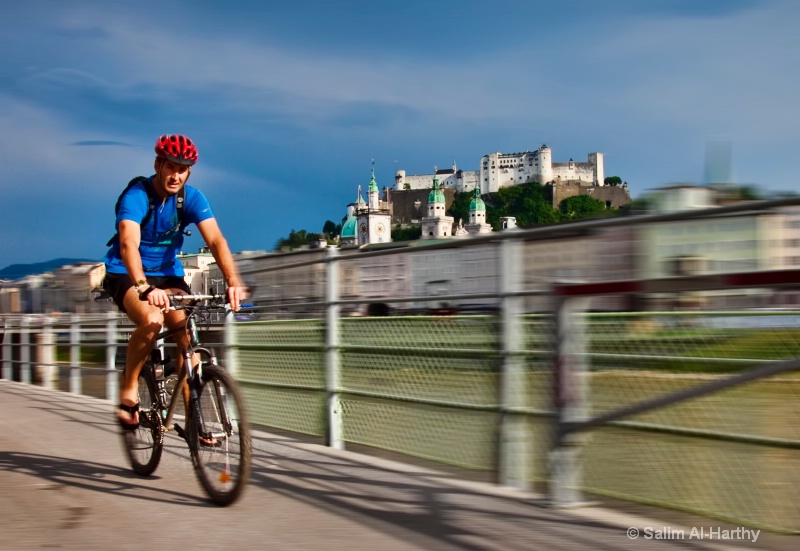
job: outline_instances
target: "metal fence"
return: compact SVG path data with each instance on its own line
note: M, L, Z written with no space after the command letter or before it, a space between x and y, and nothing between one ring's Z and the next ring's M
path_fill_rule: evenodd
M558 275L536 279L527 268L532 252L526 245L546 237L546 231L433 244L425 252L491 245L498 266L496 286L487 291L382 296L351 292L346 275L355 263L377 265L383 256L420 254L411 247L345 255L332 248L325 257L254 270L267 279L279 271L313 269L304 299L261 304L259 321L231 323L225 338L229 366L243 387L252 419L257 424L324 438L330 446L344 447L351 442L483 472L501 484L546 491L555 505L570 506L601 495L668 507L777 531L800 533L800 482L796 467L800 451L800 311L741 308L729 310L691 310L636 310L642 296L704 297L723 292L729 304L758 305L778 293L800 287L800 272L683 276L654 280L610 280L596 271L581 282L564 283ZM3 343L2 377L24 379L24 362L34 363L30 337L48 326L6 324ZM497 307L491 315L467 315L448 310L445 315L348 316L358 306L389 301L394 312L405 312L403 305L490 304ZM104 377L113 379L115 350L126 333L117 318L104 319L106 358ZM597 304L625 305L625 311L594 312ZM107 381L108 397L116 387Z

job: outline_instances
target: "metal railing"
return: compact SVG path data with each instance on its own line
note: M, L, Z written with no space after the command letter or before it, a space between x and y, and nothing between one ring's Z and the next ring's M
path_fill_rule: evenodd
M561 227L550 230L518 231L481 238L350 254L329 249L326 257L263 268L251 267L249 275L295 274L306 267L323 276L303 298L261 304L261 320L227 324L225 338L228 363L244 390L253 423L320 437L330 446L364 445L457 466L490 475L499 484L545 491L554 505L573 506L587 501L586 494L620 498L679 509L777 531L800 532L800 498L795 467L800 447L800 381L800 311L790 310L629 311L591 312L592 297L727 292L757 298L800 286L800 271L607 281L601 272L593 272L588 282L565 283L554 276L531 282L528 245L569 231ZM349 263L373 263L383 257L488 245L497 247L497 287L469 293L458 289L432 296L400 291L386 296L348 292L345 272ZM398 307L405 304L471 303L494 301L495 315L402 315L357 318L343 314L358 305L386 302ZM47 326L5 324L2 377L22 377L24 364L34 362L30 336ZM124 330L117 317L104 320L106 363L118 356L112 349L124 342ZM623 221L582 223L582 229L625 226ZM681 213L648 221L685 220L699 213ZM532 297L549 308L531 313ZM114 387L107 381L106 391L112 400ZM106 377L115 376L105 363Z

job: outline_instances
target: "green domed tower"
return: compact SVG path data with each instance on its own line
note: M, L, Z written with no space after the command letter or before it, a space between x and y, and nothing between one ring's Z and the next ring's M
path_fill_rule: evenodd
M431 210L433 205L437 203L445 204L445 198L444 194L439 185L438 175L434 174L433 182L433 186L429 194L428 199L428 204L429 216L433 216L434 214Z
M476 223L473 218L473 212L482 211L484 214L484 222L485 220L485 215L486 207L484 202L481 197L480 188L476 186L473 193L473 198L470 203L469 207L470 215L470 223Z
M422 239L426 239L448 237L452 235L453 223L454 221L452 217L446 215L446 203L444 193L440 187L439 181L436 169L434 171L433 186L428 196L428 203L427 216L422 219Z
M470 203L469 208L469 223L466 227L467 232L474 234L488 233L492 231L491 225L486 223L486 206L481 197L481 191L480 187L476 185L473 192L473 198Z

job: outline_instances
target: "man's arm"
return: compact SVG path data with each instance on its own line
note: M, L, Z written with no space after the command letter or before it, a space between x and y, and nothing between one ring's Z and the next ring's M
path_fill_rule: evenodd
M139 247L141 239L141 225L131 220L121 220L118 226L120 245L120 255L137 293L144 291L147 287L147 279L143 267ZM162 309L170 306L166 291L158 289L147 294L147 301L152 305Z
M228 298L232 308L238 311L242 300L246 299L247 291L241 279L232 254L215 218L209 218L198 223L197 226L206 244L211 252L225 279L228 287L227 292Z
M120 256L133 283L136 285L141 281L146 281L146 277L143 268L139 248L141 237L141 228L139 224L131 220L122 220L119 224L118 229L120 244Z

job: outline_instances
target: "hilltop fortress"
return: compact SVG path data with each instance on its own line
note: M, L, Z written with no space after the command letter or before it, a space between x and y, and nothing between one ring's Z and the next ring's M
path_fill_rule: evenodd
M432 189L434 177L438 180L439 186L451 203L454 192L472 192L479 186L481 195L497 192L500 188L537 181L549 191L553 208L557 208L565 198L580 195L587 195L604 202L608 208L617 208L631 201L626 183L620 186L605 186L604 155L598 152L589 153L586 162L576 162L572 159L564 163L553 163L551 149L543 144L538 150L507 154L496 152L482 156L478 171L459 170L454 162L450 169L435 169L434 174L418 175L407 175L405 170L396 170L395 183L391 196L395 220L402 225L420 222L419 211L425 212L425 204L421 190L428 191Z
M443 189L453 189L458 192L472 191L478 185L482 195L497 192L500 188L530 182L537 182L543 185L578 183L585 186L604 187L604 161L602 152L589 153L587 162L576 162L571 159L565 163L552 163L552 150L543 144L538 150L507 154L496 152L485 155L480 159L479 171L465 171L457 169L455 161L451 169L435 170ZM395 190L420 189L431 189L432 175L407 175L404 170L397 170L395 178Z

